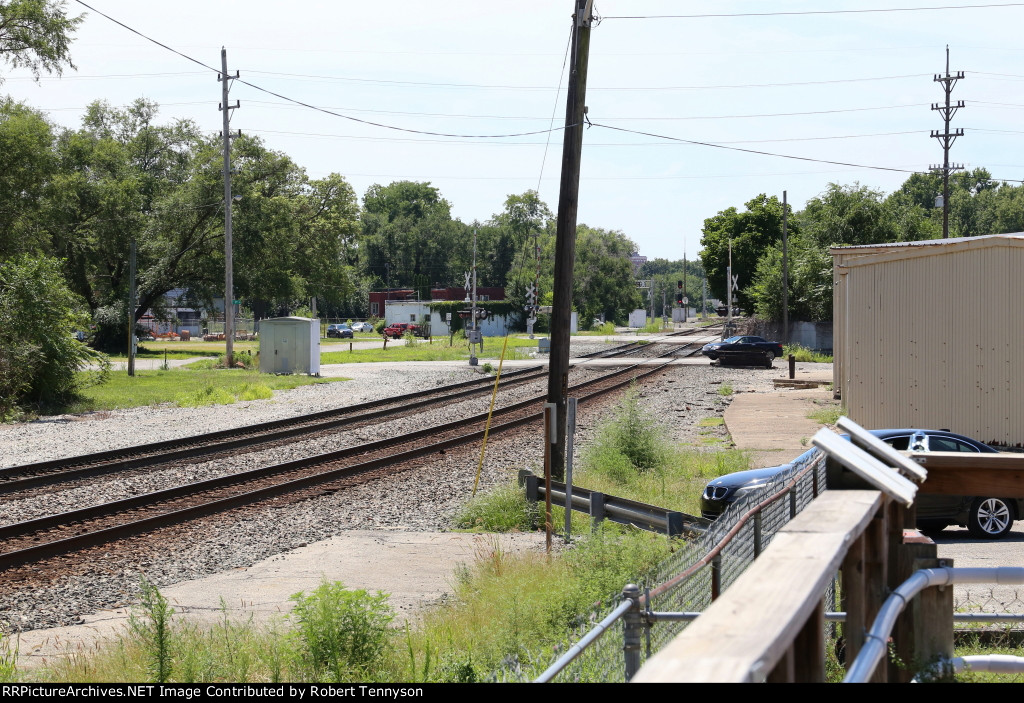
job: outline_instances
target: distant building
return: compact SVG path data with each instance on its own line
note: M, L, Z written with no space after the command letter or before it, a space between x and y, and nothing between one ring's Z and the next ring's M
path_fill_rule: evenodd
M644 264L646 264L649 258L645 256L635 255L629 257L633 267L634 275L639 275L640 270Z
M420 302L417 296L417 291L410 289L387 289L389 290L369 292L369 316L387 319L387 307L389 302ZM430 301L452 301L465 300L466 292L464 288L447 287L449 288L433 288L430 292ZM505 299L505 287L477 287L477 301L496 301ZM409 321L408 320L388 320L389 322L396 321Z

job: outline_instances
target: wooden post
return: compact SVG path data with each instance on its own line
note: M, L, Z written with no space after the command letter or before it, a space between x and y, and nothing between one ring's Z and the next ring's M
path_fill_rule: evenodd
M866 620L867 597L865 577L865 536L861 535L851 545L841 566L841 599L847 619L843 625L843 647L842 662L847 666L855 660L864 643L864 635L869 624Z
M890 501L886 498L886 503L881 507L875 517L865 531L864 553L865 561L865 603L864 620L868 628L872 624L888 594L887 584L888 560L887 542L888 538L888 505ZM869 681L873 683L888 683L887 666L879 665ZM848 653L847 662L854 661Z
M924 626L917 616L918 608L913 603L907 605L899 616L892 634L895 652L900 662L889 661L889 681L895 683L910 683L919 668L925 663L916 651L916 641L919 629ZM891 553L892 562L889 577L890 589L895 589L906 581L917 568L916 564L923 560L933 564L937 561L937 545L930 539L915 529L902 528L900 532L900 540ZM907 509L900 506L900 514ZM949 622L951 626L951 605ZM950 643L953 634L950 629ZM920 601L919 595L914 602Z
M941 661L947 661L953 657L953 626L954 590L953 586L927 588L913 601L914 621L917 627L914 631L914 647L916 668L932 666ZM948 559L914 559L913 570L943 567L953 567L953 561ZM947 681L951 672L936 670L937 680Z
M825 683L825 612L824 601L820 601L795 638L792 649L794 662L794 683Z

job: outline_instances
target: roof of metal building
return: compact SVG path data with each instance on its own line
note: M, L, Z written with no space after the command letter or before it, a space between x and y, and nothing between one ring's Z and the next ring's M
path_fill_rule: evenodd
M990 242L994 240L1004 240L1018 242L1024 242L1024 232L1008 233L966 237L914 241L858 245L836 246L829 248L833 253L859 250L863 251L882 250L909 247L960 246L981 242Z

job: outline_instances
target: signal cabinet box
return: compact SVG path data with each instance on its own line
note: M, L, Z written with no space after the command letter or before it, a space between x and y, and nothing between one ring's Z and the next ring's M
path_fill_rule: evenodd
M259 371L264 373L285 374L293 374L302 373L319 376L320 366L320 319L293 317L262 319L259 323L260 357Z

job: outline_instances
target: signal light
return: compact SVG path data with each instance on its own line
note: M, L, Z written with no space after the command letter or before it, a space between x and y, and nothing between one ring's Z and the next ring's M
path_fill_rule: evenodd
M678 280L677 283L677 288L682 289L683 287L683 282L682 280Z

